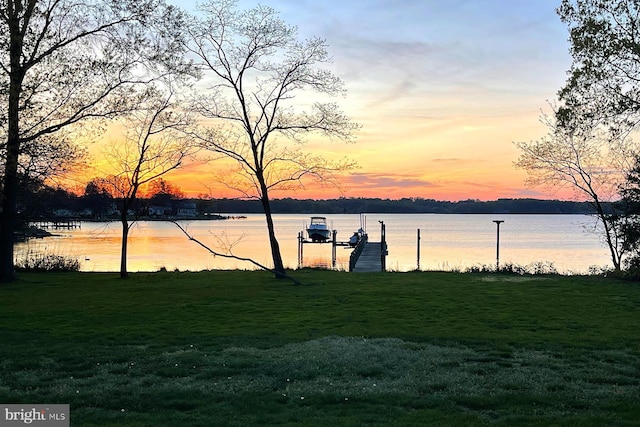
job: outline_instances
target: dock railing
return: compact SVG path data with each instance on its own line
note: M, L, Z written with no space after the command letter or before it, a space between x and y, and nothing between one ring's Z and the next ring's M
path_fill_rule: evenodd
M368 234L363 234L354 249L350 255L349 266L349 272L352 272L362 252L368 241Z

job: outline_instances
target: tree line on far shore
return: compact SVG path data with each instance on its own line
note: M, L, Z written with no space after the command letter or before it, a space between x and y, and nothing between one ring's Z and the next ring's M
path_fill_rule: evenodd
M328 214L389 213L405 214L417 213L452 214L591 214L595 212L593 206L587 202L531 199L512 199L504 198L491 201L470 200L456 201L445 201L421 198L384 199L378 198L344 198L321 200L284 198L272 200L273 213ZM217 213L259 213L261 207L258 201L226 199L199 200L199 205L208 212Z
M317 200L311 199L281 198L272 200L272 213L283 214L339 214L384 213L483 214L592 214L596 211L591 203L585 202L524 198L520 199L502 198L491 201L483 201L472 199L457 201L446 201L424 198L389 199L356 197L350 198L342 198ZM119 210L120 200L97 186L92 181L80 196L64 190L51 188L43 185L26 192L20 198L22 221L25 225L29 222L50 219L63 216L97 220L109 220ZM166 213L158 216L177 217L181 210L197 217L214 214L263 214L262 205L258 200L219 198L187 198L178 187L162 178L151 184L150 191L132 206L131 216L139 218L148 216L154 207L162 207Z

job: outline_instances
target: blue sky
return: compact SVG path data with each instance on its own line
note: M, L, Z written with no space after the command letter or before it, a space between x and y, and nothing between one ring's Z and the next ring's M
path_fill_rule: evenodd
M567 30L554 11L560 0L403 0L324 0L265 0L259 3L275 8L289 25L297 25L301 38L316 36L326 39L334 59L333 70L346 84L349 96L338 103L363 127L356 144L347 147L331 145L326 150L356 158L363 168L345 180L349 189L345 195L354 197L374 195L375 191L396 194L400 197L420 197L455 200L470 198L491 199L502 197L554 197L559 196L524 187L525 172L514 170L513 163L519 154L512 142L534 140L543 136L546 130L538 121L540 114L562 86L571 61ZM259 2L240 0L241 8L251 8ZM194 2L174 1L183 7L192 7Z

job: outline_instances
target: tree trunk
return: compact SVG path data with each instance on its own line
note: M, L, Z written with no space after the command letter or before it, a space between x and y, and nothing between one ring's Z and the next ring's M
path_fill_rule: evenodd
M5 170L4 185L2 191L2 212L0 216L0 282L4 283L9 282L15 279L14 260L14 234L16 219L17 168L19 144L10 136L7 145L7 156Z
M0 216L0 282L8 282L15 279L14 260L14 234L16 223L16 205L18 186L18 179L17 175L20 146L19 105L20 94L25 72L20 63L22 48L22 41L17 17L13 16L9 19L10 39L10 74L8 108L8 119L6 159L2 192L2 212Z
M617 272L621 271L621 262L620 255L617 249L617 246L612 236L612 232L615 231L611 229L612 225L610 224L607 216L602 205L599 200L597 196L594 196L594 203L596 207L597 214L601 221L604 228L605 240L609 249L612 261L614 268Z
M127 209L123 209L121 213L122 234L121 245L121 250L120 273L120 278L127 278L129 277L127 269L127 254L128 240L129 226L127 218Z
M273 262L273 270L275 273L276 278L286 278L285 270L282 258L278 241L275 234L275 230L270 205L270 201L268 195L268 191L264 182L261 181L262 195L261 200L267 224L269 239Z

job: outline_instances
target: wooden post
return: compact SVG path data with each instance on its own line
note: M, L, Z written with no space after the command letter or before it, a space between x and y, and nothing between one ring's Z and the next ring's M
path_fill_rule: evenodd
M420 270L420 250L421 232L419 228L417 230L417 270Z
M337 232L336 230L332 230L332 267L335 268L336 266L336 262L337 254L336 256L337 238Z
M386 240L386 229L385 225L383 221L379 221L381 225L381 271L386 271L386 257L387 253Z
M303 232L299 232L298 235L298 268L301 268L303 263Z
M499 249L500 243L499 245L500 235L500 224L504 222L503 220L495 220L492 222L496 223L497 228L496 241L496 272L499 272Z

